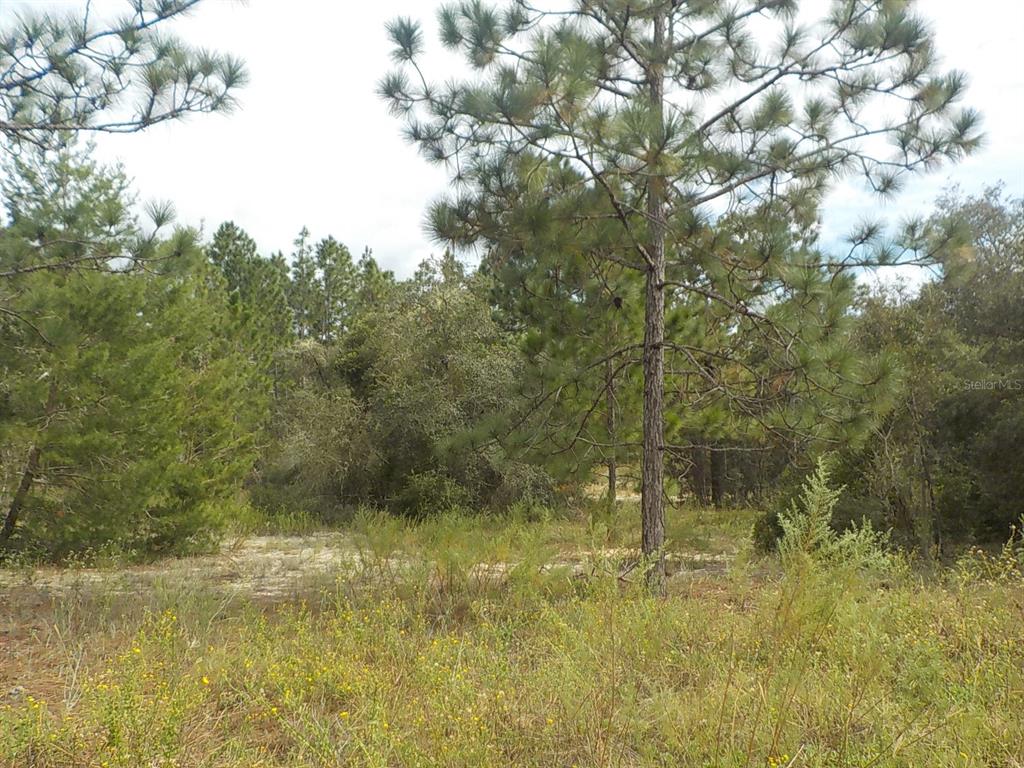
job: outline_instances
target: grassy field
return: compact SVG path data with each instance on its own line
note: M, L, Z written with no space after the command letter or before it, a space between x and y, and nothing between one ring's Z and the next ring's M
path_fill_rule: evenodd
M897 557L873 569L753 558L746 546L752 514L677 511L672 518L669 595L656 599L645 596L630 567L635 510L626 509L611 531L571 519L445 519L414 526L366 515L343 534L297 541L236 542L218 556L126 570L6 571L0 605L0 766L109 766L113 767L284 766L1014 766L1024 765L1024 596L1019 551L967 556L954 568L926 572Z

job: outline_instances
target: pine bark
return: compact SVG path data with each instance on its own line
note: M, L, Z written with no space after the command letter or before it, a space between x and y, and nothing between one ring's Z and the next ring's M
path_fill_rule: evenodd
M41 448L37 445L33 445L29 451L21 479L5 517L4 523L0 531L0 542L7 542L13 534L26 499L39 469L41 454Z
M643 417L641 499L642 552L649 564L647 582L653 593L663 593L665 586L665 565L664 548L665 526L664 485L664 373L665 291L666 258L665 181L658 168L664 130L664 68L661 62L664 47L665 21L660 13L654 20L654 59L649 70L649 89L653 135L649 152L650 174L648 180L646 213L649 237L646 248L648 260L645 293L645 325L643 355Z

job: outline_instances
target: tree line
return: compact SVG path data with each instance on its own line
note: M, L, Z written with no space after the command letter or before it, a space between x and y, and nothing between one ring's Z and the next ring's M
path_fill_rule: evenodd
M3 132L10 155L0 247L0 331L4 353L0 414L4 547L33 547L55 555L111 543L141 553L202 547L223 522L251 503L268 510L302 509L331 520L364 503L408 514L553 503L603 477L604 509L614 515L622 480L640 489L642 544L655 588L662 582L665 508L669 502L777 506L823 451L837 453L849 522L868 517L913 545L936 551L948 539L1000 537L1020 514L1020 464L1011 448L1021 435L1021 203L995 187L978 196L944 195L931 216L892 228L865 220L840 248L820 242L821 203L837 178L859 176L883 198L897 192L908 174L965 156L979 144L978 114L960 105L967 79L938 69L931 33L911 3L842 0L813 25L798 23L796 1L583 3L556 12L515 0L502 7L459 1L438 12L441 43L463 56L471 75L439 84L427 79L422 28L409 18L388 25L397 69L381 79L380 92L427 159L450 169L454 192L429 207L430 229L446 251L404 281L381 269L368 250L357 259L337 240L300 233L290 254L263 255L248 234L229 222L208 236L173 224L170 206L151 206L139 220L123 170L98 166L72 139L83 131L137 130L163 119L229 107L246 74L238 62L150 36L153 27L188 10L189 2L139 3L106 34L120 43L94 51L104 32L75 21L23 20L2 48ZM864 288L867 271L897 266L935 271L919 291ZM778 524L770 511L758 526L758 539L770 546ZM466 247L481 255L471 268L455 256Z

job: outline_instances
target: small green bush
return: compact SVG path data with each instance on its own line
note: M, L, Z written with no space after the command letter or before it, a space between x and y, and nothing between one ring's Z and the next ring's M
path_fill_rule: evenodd
M755 521L752 532L752 540L756 553L767 554L776 551L780 540L784 532L781 524L778 510L770 508L759 515Z

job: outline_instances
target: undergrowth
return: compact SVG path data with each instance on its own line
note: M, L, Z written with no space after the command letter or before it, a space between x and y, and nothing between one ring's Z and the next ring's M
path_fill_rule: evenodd
M800 506L783 519L786 533L778 560L751 562L729 574L677 574L666 599L652 599L622 575L622 562L582 569L565 565L567 541L588 547L596 534L583 523L443 520L420 527L364 512L353 524L361 557L303 598L268 606L183 585L154 594L112 596L98 590L61 601L58 615L37 641L54 652L61 685L45 696L25 679L18 697L0 705L0 764L14 766L198 767L259 766L856 766L1013 766L1024 760L1024 667L1024 610L1020 574L963 563L941 579L924 580L906 567L874 532L835 535L825 524L835 496L822 469L809 483Z

